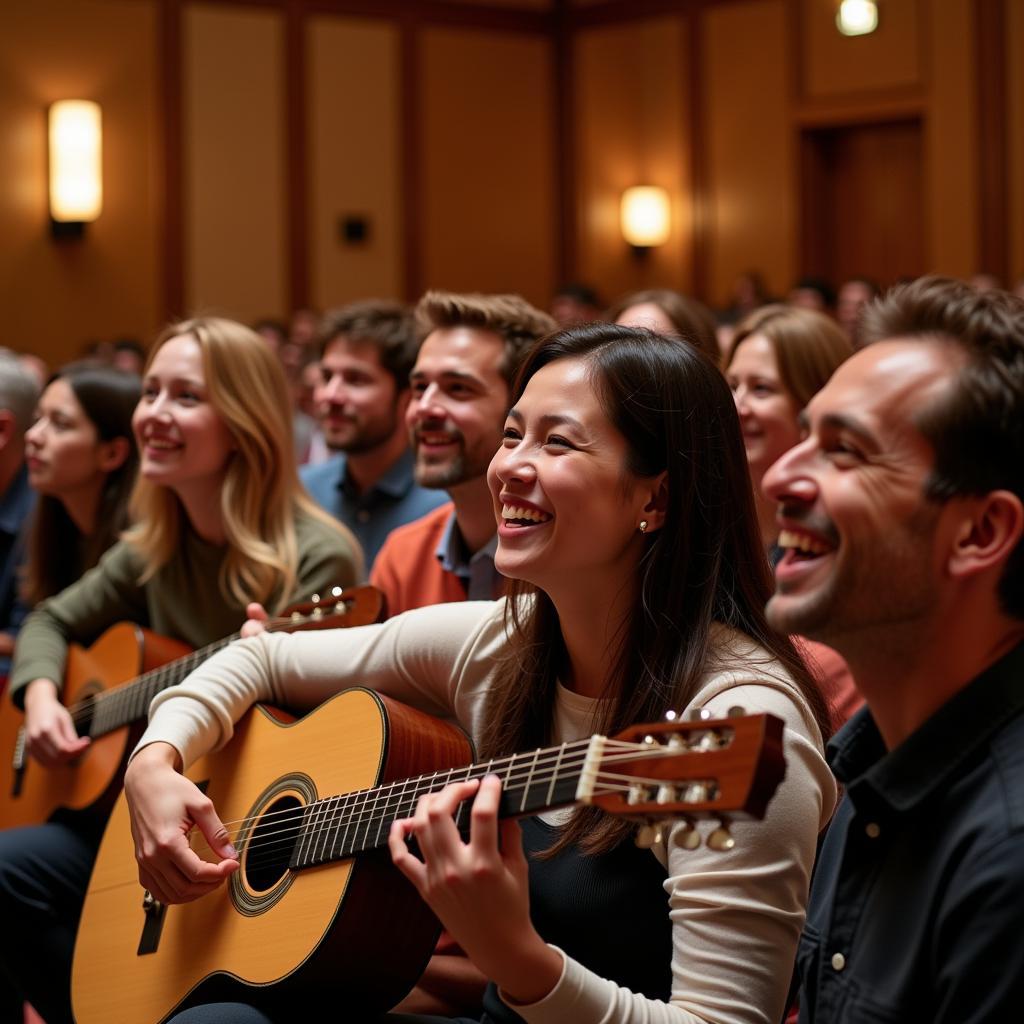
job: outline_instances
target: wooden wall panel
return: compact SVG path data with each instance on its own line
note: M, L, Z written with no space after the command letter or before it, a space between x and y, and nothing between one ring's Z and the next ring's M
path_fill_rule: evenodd
M239 6L193 4L185 8L183 39L184 56L185 295L189 311L218 312L246 321L287 312L286 189L284 149L284 16L277 11Z
M323 16L312 19L308 26L308 71L310 184L309 236L312 253L310 293L313 305L323 310L362 297L400 297L403 292L401 258L400 153L399 34L394 24ZM339 235L339 221L348 214L366 217L370 229L363 243L346 243Z
M928 45L930 62L937 71L931 78L925 145L926 191L926 253L930 271L966 277L978 271L978 236L977 101L974 59L974 21L971 0L931 0L927 21L929 30Z
M1010 1L1006 6L1007 30L1006 41L1008 88L1006 122L1008 150L1009 214L1009 255L1011 282L1024 281L1024 61L1019 56L1024 53L1024 3Z
M662 286L691 291L693 279L691 191L686 113L689 93L684 63L688 24L681 18L666 17L580 31L576 37L573 55L575 109L576 211L578 276L598 290L609 303L627 292L645 287ZM619 204L624 189L640 184L657 185L669 190L674 221L669 242L638 259L622 238L619 223Z
M138 0L35 0L32 4L0 3L0 164L3 168L3 185L0 189L0 308L4 309L0 345L37 353L53 365L78 355L86 341L130 334L148 340L159 322L159 210L157 162L159 124L154 62L157 46L155 4ZM47 202L46 106L61 98L86 98L100 102L103 118L104 209L81 240L56 242L50 238Z
M802 88L806 97L822 98L918 86L923 82L920 34L920 16L923 0L884 0L881 4L878 30L866 36L846 37L838 32L835 20L836 4L814 0L800 0Z
M738 274L752 269L761 272L771 292L784 295L796 277L796 204L797 145L790 107L789 71L792 59L785 0L751 0L707 8L704 16L702 50L706 57L703 84L704 122L707 126L707 172L709 195L709 300L724 303Z
M417 161L420 171L419 187L422 287L516 293L545 308L554 288L556 214L554 196L555 186L551 42L544 38L480 30L427 29L420 35L420 151L408 157Z

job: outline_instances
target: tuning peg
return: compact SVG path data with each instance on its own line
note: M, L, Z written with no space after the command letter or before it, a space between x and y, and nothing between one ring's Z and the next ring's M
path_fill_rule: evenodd
M689 721L703 721L710 720L712 716L710 712L705 708L693 708L688 711L686 716Z
M738 705L732 705L727 710L727 717L744 717L746 714L746 710L744 706Z
M648 788L644 783L632 783L629 788L626 802L630 805L634 805L645 802L649 799Z
M683 818L678 823L672 833L672 843L679 848L687 850L695 850L700 846L701 838L693 822L689 819Z
M638 848L645 849L649 849L657 843L661 842L663 835L661 823L648 823L641 826L638 830L635 839L635 844Z
M669 735L666 745L666 749L671 753L679 753L687 748L687 742L681 735L674 733Z
M725 852L731 850L735 847L735 840L730 833L727 822L721 821L718 825L708 836L706 842L707 848L720 852Z
M335 598L339 598L344 590L339 586L334 586L331 591L331 595Z
M661 784L658 788L656 796L656 802L660 804L665 804L675 802L677 798L677 793L674 786L667 784Z
M320 603L321 597L319 593L314 593L311 597L311 602L315 605Z
M665 712L664 718L668 721L674 721L678 716L676 710L670 709Z
M705 803L708 799L709 793L708 786L702 782L691 782L686 785L681 798L688 803Z

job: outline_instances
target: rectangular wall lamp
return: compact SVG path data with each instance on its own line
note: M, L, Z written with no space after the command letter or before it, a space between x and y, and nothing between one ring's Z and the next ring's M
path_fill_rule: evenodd
M100 106L94 102L82 100L65 100L52 103L48 112L49 162L49 204L53 237L82 237L85 223L96 220L102 209L102 135Z

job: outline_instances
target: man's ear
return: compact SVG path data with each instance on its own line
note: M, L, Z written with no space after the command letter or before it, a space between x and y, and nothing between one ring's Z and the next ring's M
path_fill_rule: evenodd
M975 575L1005 564L1024 534L1024 505L1018 496L1007 490L998 490L962 502L963 512L955 534L948 561L949 572L955 577L965 577Z
M651 480L649 485L645 485L645 490L649 499L642 509L642 518L647 522L646 533L650 533L663 527L667 511L668 498L667 471L663 471Z
M116 437L107 441L100 442L98 448L98 461L99 467L103 472L108 473L115 471L123 465L129 456L131 448L129 440L125 437Z

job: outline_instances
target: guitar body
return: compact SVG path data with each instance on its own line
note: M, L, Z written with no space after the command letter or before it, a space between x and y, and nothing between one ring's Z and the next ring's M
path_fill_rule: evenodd
M240 819L255 819L251 831L235 840L242 866L224 887L194 902L144 911L125 798L117 801L94 868L80 926L72 978L73 1007L77 1024L103 1024L115 1020L157 1024L185 1006L217 999L236 999L292 1011L326 993L344 1000L346 1013L361 1009L387 1010L412 987L428 959L439 931L437 920L382 851L298 871L287 868L289 841L276 863L267 833L293 808L318 798L357 791L424 772L466 764L472 752L466 737L453 727L363 689L355 689L341 693L300 720L284 724L269 708L256 707L238 724L233 742L198 762L187 774L205 790L232 833ZM193 844L202 857L203 837L194 833ZM247 844L254 837L264 844L250 851ZM269 848L271 861L259 855Z
M139 730L126 726L98 738L73 762L50 769L27 757L20 771L15 768L14 760L19 731L24 723L24 714L7 699L0 709L0 829L44 823L59 807L96 815L106 812L120 790L124 763ZM108 691L146 671L167 663L191 651L184 644L159 636L130 623L120 623L107 630L88 649L75 644L69 646L62 701L69 706Z

